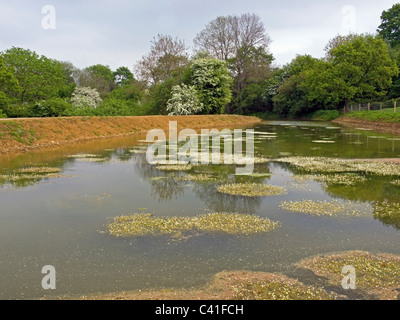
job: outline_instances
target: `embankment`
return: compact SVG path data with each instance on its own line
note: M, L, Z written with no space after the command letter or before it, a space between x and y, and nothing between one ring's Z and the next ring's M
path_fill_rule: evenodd
M349 117L345 116L335 120L333 122L351 127L359 128L371 129L375 131L385 132L396 135L400 135L400 122L388 122L380 120L370 121L353 117Z
M251 117L228 115L212 115L210 116L155 116L133 117L84 117L50 118L8 119L2 119L0 122L0 154L6 154L27 152L33 150L53 147L99 139L104 139L144 134L153 129L161 129L167 132L168 130L170 121L177 121L178 125L178 130L189 128L197 130L203 129L224 128L229 128L250 126L262 121L259 118Z

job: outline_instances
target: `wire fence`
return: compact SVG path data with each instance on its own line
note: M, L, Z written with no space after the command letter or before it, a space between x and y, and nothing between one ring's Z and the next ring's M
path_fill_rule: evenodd
M386 109L392 109L395 113L398 111L398 107L400 107L396 99L395 101L375 102L361 103L357 104L353 104L344 112L361 111L368 111L379 110L382 112Z

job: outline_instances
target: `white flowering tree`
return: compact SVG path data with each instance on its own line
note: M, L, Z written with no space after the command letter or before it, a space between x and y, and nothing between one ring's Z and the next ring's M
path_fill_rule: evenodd
M190 86L184 85L181 86L177 85L172 88L172 97L167 103L167 112L169 112L169 115L191 115L199 113L204 109L204 105L199 101L198 94L194 86Z
M77 87L74 91L71 98L71 102L75 107L80 108L95 108L99 106L101 104L102 100L98 91L95 89L88 87Z

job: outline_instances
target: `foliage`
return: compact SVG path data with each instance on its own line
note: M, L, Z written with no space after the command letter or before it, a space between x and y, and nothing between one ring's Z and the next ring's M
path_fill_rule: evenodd
M128 85L134 78L134 76L132 72L126 67L119 67L114 73L113 71L114 81L116 86L118 87Z
M83 109L88 108L94 108L98 107L102 100L97 90L87 87L77 87L74 92L71 99L71 102L74 107Z
M271 74L271 64L273 60L273 56L269 52L270 38L266 31L265 26L258 15L254 14L243 14L239 16L222 16L218 17L212 21L195 37L194 42L197 53L204 52L213 57L227 62L233 78L232 96L233 96L232 102L228 107L228 112L241 113L257 111L263 103L261 97L255 97L255 92L260 90L260 84L264 82ZM249 84L251 86L250 90L245 90Z
M351 118L356 118L373 122L377 121L388 122L395 122L400 123L400 112L394 112L394 109L383 109L383 111L378 110L368 111L360 111L347 113L343 116Z
M159 34L151 43L151 49L148 55L144 56L137 64L135 69L139 79L150 85L157 85L168 80L168 79L172 77L173 73L180 69L184 68L188 62L188 56L186 52L186 47L184 41L177 38L173 39L171 36Z
M204 113L209 114L223 114L226 106L231 100L231 92L230 88L232 84L232 78L224 61L212 58L201 58L193 61L190 67L190 77L191 83L198 93L199 99L204 106Z
M115 86L114 79L114 74L109 66L105 66L100 64L98 64L86 68L80 72L78 83L80 87L89 87L95 89L99 92L101 98L103 99L109 95L113 90Z
M382 98L386 94L387 90L392 85L392 77L398 74L398 68L395 62L392 61L389 55L388 49L384 41L379 37L367 34L354 37L354 39L331 49L329 54L332 58L328 61L332 64L332 68L328 69L326 75L325 82L337 96L337 100L345 101L345 106L348 107L350 100L358 100L364 97L372 99ZM329 85L326 81L330 81Z
M169 113L169 115L191 115L199 113L203 110L204 106L199 100L196 90L193 86L188 86L183 84L182 86L174 86L172 90L172 98L168 101L167 106L167 110Z
M66 78L64 70L60 62L39 55L35 52L27 49L13 47L1 53L7 67L12 69L14 77L18 82L21 89L14 93L10 96L16 99L22 104L27 103L34 103L37 101L48 99L57 96L60 88L65 84Z
M56 117L64 115L66 111L70 106L70 104L63 99L61 98L56 97L45 100L44 100L37 104L32 107L31 112L33 115L41 117Z
M382 38L388 41L391 45L393 47L400 45L400 3L393 5L391 9L383 12L381 16L381 25L379 26L377 31Z

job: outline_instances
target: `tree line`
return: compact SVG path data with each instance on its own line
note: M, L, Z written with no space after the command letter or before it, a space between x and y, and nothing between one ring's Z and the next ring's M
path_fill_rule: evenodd
M324 58L315 58L309 55L299 55L286 65L277 68L270 50L271 40L260 17L255 14L221 16L209 22L193 39L194 49L190 54L184 40L160 33L150 42L150 51L139 60L131 71L126 65L113 70L108 66L99 64L80 69L68 62L48 58L28 49L13 47L0 53L0 117L93 116L112 116L214 114L273 114L279 117L300 117L319 110L339 110L348 109L350 104L368 101L383 101L400 97L400 79L399 74L400 52L400 3L381 14L381 23L375 34L358 34L338 35L326 44Z

